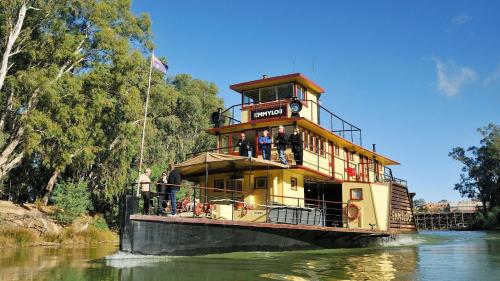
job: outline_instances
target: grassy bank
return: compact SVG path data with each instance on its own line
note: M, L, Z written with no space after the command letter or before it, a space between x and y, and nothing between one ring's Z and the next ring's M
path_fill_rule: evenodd
M6 227L0 227L0 248L11 247L22 247L48 245L55 246L59 245L64 246L73 246L90 245L102 243L118 243L119 239L117 234L108 229L101 229L94 226L89 226L83 230L77 230L74 226L66 227L60 234L50 233L46 233L39 236L36 230L20 227L4 226Z

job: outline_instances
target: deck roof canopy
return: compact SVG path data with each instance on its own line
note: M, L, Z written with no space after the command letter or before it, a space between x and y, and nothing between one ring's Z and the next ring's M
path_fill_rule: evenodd
M319 94L324 93L324 89L308 78L304 75L300 73L294 73L292 74L282 75L280 76L268 77L256 80L241 83L230 85L230 89L240 93L246 90L265 87L270 86L292 82L297 82L303 86Z
M231 172L241 170L248 170L252 169L257 170L268 169L287 168L287 166L280 163L256 158L250 158L242 156L236 156L232 155L206 152L204 153L178 164L174 166L179 169L181 174L185 177L191 177L204 175L208 169L208 173L219 172Z

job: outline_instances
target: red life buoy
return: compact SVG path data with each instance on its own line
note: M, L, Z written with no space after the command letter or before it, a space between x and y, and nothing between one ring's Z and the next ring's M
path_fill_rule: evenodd
M345 213L347 217L351 220L355 220L359 218L361 213L360 211L360 207L358 205L351 203L345 207Z

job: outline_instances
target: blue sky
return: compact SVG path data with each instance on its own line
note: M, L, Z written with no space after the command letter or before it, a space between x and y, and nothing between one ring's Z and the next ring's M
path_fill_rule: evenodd
M367 146L376 142L378 152L403 163L392 168L396 176L407 179L411 190L417 192L417 197L429 200L456 200L460 198L452 186L458 181L461 166L447 156L453 147L477 145L481 137L475 130L492 122L500 124L500 1L367 1L175 1L135 0L132 5L134 13L150 13L157 55L168 58L170 75L188 73L197 78L215 82L226 105L240 103L239 95L228 88L230 84L257 79L263 74L274 75L301 72L322 86L327 92L322 96L323 106L363 129L363 143Z

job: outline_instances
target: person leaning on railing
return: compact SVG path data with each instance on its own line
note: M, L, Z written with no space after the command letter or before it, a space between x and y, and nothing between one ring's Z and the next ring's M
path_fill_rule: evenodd
M176 216L177 210L177 202L176 195L180 188L180 185L182 180L180 172L178 169L176 169L173 163L169 163L169 168L170 172L168 176L168 183L169 189L168 191L169 197L171 201L172 211L172 215Z
M144 206L144 214L149 214L150 202L151 193L150 192L150 186L151 180L150 178L151 174L151 170L150 168L146 168L144 173L139 175L138 182L140 186L141 194L144 201L143 208Z

